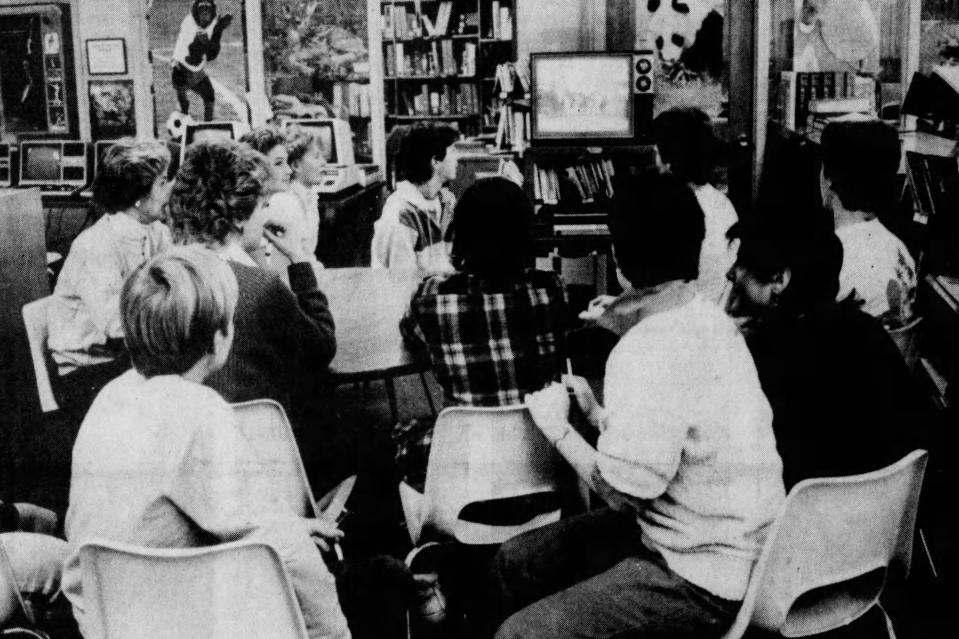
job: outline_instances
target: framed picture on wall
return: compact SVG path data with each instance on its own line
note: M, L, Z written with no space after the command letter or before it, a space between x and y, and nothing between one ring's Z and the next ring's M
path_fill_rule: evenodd
M108 39L86 39L86 51L89 75L104 75L127 74L127 66L125 40L121 38L112 38Z
M91 125L91 135L94 140L111 139L136 135L136 123L134 103L134 82L128 78L118 80L89 80L89 98Z

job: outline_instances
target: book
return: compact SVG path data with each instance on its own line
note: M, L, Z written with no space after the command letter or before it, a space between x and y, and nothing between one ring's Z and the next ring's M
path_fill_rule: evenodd
M383 7L382 21L383 19L383 36L384 40L392 40L394 37L394 5L387 5Z
M498 40L500 31L500 4L498 0L493 0L491 8L491 30L487 37Z
M501 6L499 10L499 28L497 38L503 40L511 40L513 36L513 28L512 19L509 7Z

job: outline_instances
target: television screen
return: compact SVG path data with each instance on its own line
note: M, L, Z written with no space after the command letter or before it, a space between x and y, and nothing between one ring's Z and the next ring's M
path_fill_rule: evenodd
M329 122L319 121L314 122L304 121L298 121L296 124L316 139L327 164L336 164L337 158L333 129L333 125Z
M61 181L62 158L62 144L57 142L45 143L35 142L21 144L21 182L55 183Z
M185 144L188 146L196 142L217 141L234 140L234 129L232 123L228 122L208 122L188 125L185 131Z
M531 140L596 139L628 139L634 137L632 70L632 53L538 53L531 56L532 105Z

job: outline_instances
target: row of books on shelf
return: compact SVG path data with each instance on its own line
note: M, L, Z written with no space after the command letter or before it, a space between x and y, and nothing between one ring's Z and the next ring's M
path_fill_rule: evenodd
M847 111L858 111L864 108L861 101L866 100L870 111L875 112L875 99L876 83L873 77L847 72L834 71L820 72L802 72L787 71L781 72L776 106L781 123L788 128L793 129L802 128L811 113L810 105L814 102L824 103L830 100L850 100ZM835 114L842 108L838 103L829 107Z
M474 12L461 13L453 18L453 3L447 0L438 3L432 17L421 9L418 2L415 8L400 4L392 4L384 5L382 15L383 36L385 40L443 36L455 33L461 34L471 32L475 33L475 29L478 25L478 15Z
M475 85L467 84L456 86L447 85L431 88L426 84L422 84L418 92L407 89L401 89L398 94L399 104L396 105L397 111L394 115L420 116L441 115L475 115L479 109L478 97Z
M612 178L615 174L611 159L606 158L579 162L565 167L543 167L533 163L534 198L546 205L558 205L562 199L575 195L582 203L590 203L599 198L611 198L613 194Z
M361 117L368 117L370 113L370 87L368 83L350 82L335 82L332 87L332 100L334 107L350 116Z
M429 49L425 51L418 49L409 52L402 42L395 42L390 46L386 47L384 64L387 77L427 76L439 77L456 75L473 77L476 73L476 44L472 42L464 43L458 61L454 51L454 42L449 39L431 41Z
M491 4L490 20L490 24L485 37L501 40L511 40L513 37L513 18L510 7L501 5L500 0L494 0Z
M515 108L510 102L504 102L499 109L495 147L501 149L509 149L521 155L529 145L531 127L529 110Z

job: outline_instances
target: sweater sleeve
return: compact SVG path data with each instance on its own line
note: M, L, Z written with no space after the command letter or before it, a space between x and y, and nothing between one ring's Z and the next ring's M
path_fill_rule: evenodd
M389 268L412 269L417 267L416 252L417 231L400 222L402 212L400 206L392 197L387 200L380 218L374 225L374 231L371 247L371 266L378 268Z
M75 242L79 245L72 251L65 269L69 268L78 274L75 278L77 293L96 328L107 338L123 338L119 306L119 296L124 280L120 261L108 243Z
M311 263L295 263L288 267L290 288L295 296L295 300L286 294L274 310L282 330L286 333L300 358L311 366L324 368L329 365L336 353L335 326L326 295L318 288L314 269Z
M198 423L202 424L191 439L168 487L167 496L195 524L222 543L240 539L265 541L276 549L291 579L311 637L349 638L349 630L339 605L335 582L313 543L303 522L284 503L268 497L268 492L253 489L255 483L263 478L258 475L259 464L234 426L232 411L224 404L208 411Z

